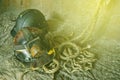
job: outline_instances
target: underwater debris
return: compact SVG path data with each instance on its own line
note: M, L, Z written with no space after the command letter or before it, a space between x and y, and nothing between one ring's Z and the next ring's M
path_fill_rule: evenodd
M43 68L46 73L55 73L58 69L59 71L59 62L55 59L53 59L53 63L52 61L49 65L44 65ZM49 68L49 69L48 70L48 68Z
M91 70L93 67L93 63L96 61L95 54L91 53L84 49L85 50L80 49L77 45L76 47L76 44L71 42L68 42L61 44L59 48L61 48L58 50L61 50L60 56L61 60L65 61L63 63L62 65L61 63L61 68L62 66L64 70L65 69L68 73L72 73L78 71ZM69 48L68 51L64 50L66 51L62 50L67 48Z
M16 56L16 60L17 59L23 63L28 64L33 68L30 69L34 70L38 70L36 69L42 68L47 72L45 73L49 72L47 73L53 73L58 70L59 66L59 64L57 60L53 60L55 55L55 52L53 48L52 50L46 38L45 37L46 33L47 35L47 23L44 16L39 10L35 9L28 9L20 13L16 21L16 23L12 30L11 31L11 35L14 39L13 38L14 46L14 55ZM52 62L56 65L57 65L55 69L50 70L44 65L50 64L48 63Z
M59 47L59 50L60 58L64 60L68 60L76 57L79 55L79 48L76 44L69 42L64 42L66 43L62 43Z

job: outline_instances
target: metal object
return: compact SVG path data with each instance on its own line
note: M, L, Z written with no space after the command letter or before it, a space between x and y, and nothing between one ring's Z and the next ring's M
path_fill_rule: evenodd
M33 9L28 9L26 10L19 14L19 15L16 20L16 23L14 27L11 31L11 34L14 38L15 36L19 30L20 30L25 27L35 27L40 29L44 29L48 26L44 16L39 10Z
M40 29L32 27L25 27L23 28L19 31L18 32L14 38L14 50L16 58L22 62L27 63L32 63L33 67L39 66L40 67L49 63L52 61L55 55L55 53L54 49L50 49L49 45L47 41L44 37L44 33Z
M31 55L30 55L28 50L26 46L24 45L16 45L15 48L15 52L14 50L15 55L20 61L25 62L33 62L35 60L33 59L32 59Z
M49 42L45 37L45 36L47 33L47 23L45 19L43 14L39 11L35 9L28 9L28 10L21 12L16 21L16 23L14 27L11 31L11 34L14 38L14 53L17 59L21 61L22 62L26 63L30 63L31 64L33 68L40 67L44 68L45 70L45 72L47 72L46 69L49 70L47 67L48 64L52 62L57 66L51 70L53 71L50 70L50 73L55 72L58 70L59 66L58 62L55 59L54 61L55 54L55 50L53 49L51 49Z

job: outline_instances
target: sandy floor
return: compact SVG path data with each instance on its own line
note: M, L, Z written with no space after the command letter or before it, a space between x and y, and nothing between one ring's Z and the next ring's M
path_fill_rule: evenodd
M17 17L15 16L17 15L10 13L5 12L0 15L0 80L120 80L120 43L114 40L109 40L105 38L101 38L100 40L96 41L94 45L89 49L86 51L93 53L94 53L96 61L92 61L95 63L92 63L92 67L87 67L91 69L86 70L82 68L80 69L74 69L79 67L74 66L74 68L69 67L71 66L71 65L68 59L68 62L63 60L64 61L61 61L62 59L59 60L60 62L60 68L56 73L48 74L43 71L39 70L35 71L29 70L28 67L23 66L23 64L14 57L13 46L12 39L13 39L10 34L10 31L13 27L15 23L16 22L12 22L11 19L12 18ZM69 66L65 67L61 66L66 62L67 62ZM70 73L69 72L72 69L77 70ZM68 72L67 69L65 68L69 68L70 69ZM85 57L85 59L92 60L90 59L89 59ZM83 65L82 63L81 65ZM78 62L79 64L79 61Z

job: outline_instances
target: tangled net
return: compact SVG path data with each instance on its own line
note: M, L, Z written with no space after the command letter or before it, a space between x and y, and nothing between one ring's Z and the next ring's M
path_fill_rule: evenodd
M78 48L76 44L75 46L75 44L70 42L66 42L66 43L61 44L59 48L59 50L60 58L64 60L69 60L78 56L79 54L79 48Z
M82 48L78 45L75 44L77 43L73 43L72 40L67 40L69 39L62 37L64 36L60 36L50 33L47 35L48 41L49 39L52 46L56 46L54 47L57 48L57 54L56 54L59 58L58 62L60 67L61 68L69 73L72 73L77 71L81 71L86 70L84 71L91 70L93 67L93 63L96 61L95 54L88 51L86 50L91 47L90 45L86 46L88 47ZM48 71L47 69L46 72ZM59 70L58 68L57 70Z
M96 59L95 60L95 55L92 53L91 53L84 49L80 49L79 46L78 46L74 43L70 42L66 42L62 44L61 44L59 48L60 56L60 57L62 61L61 68L62 66L64 70L65 69L68 73L72 73L77 71L90 70L92 69L92 66Z
M59 62L55 59L53 59L53 62L46 66L45 64L43 67L44 71L47 73L55 73L59 68Z

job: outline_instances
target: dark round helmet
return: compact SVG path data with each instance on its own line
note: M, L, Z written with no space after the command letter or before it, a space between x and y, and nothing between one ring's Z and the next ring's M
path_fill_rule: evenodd
M33 9L28 9L20 13L16 20L16 23L14 27L11 31L11 35L14 37L18 31L22 29L24 27L36 27L40 29L43 29L44 27L44 29L48 26L44 16L39 10Z

